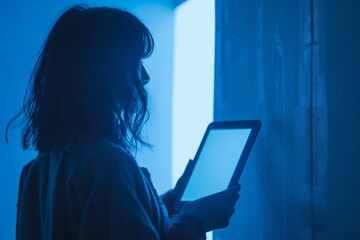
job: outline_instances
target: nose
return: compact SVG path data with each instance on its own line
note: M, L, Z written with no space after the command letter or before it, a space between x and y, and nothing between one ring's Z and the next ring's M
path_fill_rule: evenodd
M149 84L150 78L144 66L142 64L141 67L141 76L140 76L143 83L145 86L148 82Z

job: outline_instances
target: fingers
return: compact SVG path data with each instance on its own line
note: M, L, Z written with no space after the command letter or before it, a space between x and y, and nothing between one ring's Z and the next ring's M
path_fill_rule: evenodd
M191 167L194 165L194 161L191 159L189 159L188 163L186 167L186 168Z
M238 193L235 193L235 194L228 197L227 200L232 201L235 203L239 198L240 197Z
M241 187L240 183L236 185L231 187L226 190L226 192L224 192L224 210L229 218L234 214L235 210L235 205L239 198L240 197L238 192L240 191Z
M234 191L239 192L241 188L241 185L240 184L236 184L236 185L230 187L227 189Z
M239 198L239 194L240 188L241 188L239 184L234 186L233 186L221 192L217 193L219 197L225 199L223 200L237 201Z
M193 167L194 163L195 162L191 159L190 158L185 168L184 173L188 171Z
M180 214L192 216L197 219L198 219L204 224L204 228L208 231L221 228L228 226L231 217L235 212L235 206L236 202L239 198L240 185L238 184L224 191L207 196L196 200L185 205L181 211Z
M228 192L230 194L238 193L240 191L241 187L241 186L240 184L236 184L236 185L230 187L225 190L224 193L225 191Z
M235 212L235 208L232 206L233 207L228 206L227 208L223 210L224 215L223 216L222 221L221 219L222 224L221 222L220 227L221 228L227 227L232 216Z

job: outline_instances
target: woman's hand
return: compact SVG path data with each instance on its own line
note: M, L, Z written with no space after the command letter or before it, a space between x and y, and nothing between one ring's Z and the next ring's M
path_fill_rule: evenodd
M231 217L235 211L234 207L236 202L240 198L238 193L240 189L241 185L237 185L229 188L227 190L207 196L185 204L180 213L180 215L193 217L198 220L201 221L204 227L205 231L209 231L226 227L228 224Z

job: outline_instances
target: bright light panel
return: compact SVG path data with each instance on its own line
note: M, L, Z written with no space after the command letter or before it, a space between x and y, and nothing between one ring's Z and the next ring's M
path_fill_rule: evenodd
M200 143L202 137L208 124L212 121L213 117L214 69L214 42L214 2L207 0L188 0L177 8L175 15L175 42L174 65L173 92L172 140L173 146L172 153L173 163L172 172L173 185L181 175L189 159L193 158Z
M173 91L172 135L172 181L174 185L183 172L189 159L194 157L207 126L213 119L214 79L214 60L215 38L215 5L214 0L188 0L177 8L175 14L175 27ZM208 240L213 239L210 233Z

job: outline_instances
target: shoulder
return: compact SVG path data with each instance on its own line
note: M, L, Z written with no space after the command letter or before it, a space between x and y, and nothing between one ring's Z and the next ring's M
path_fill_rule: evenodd
M61 159L65 162L66 170L67 180L74 188L78 195L80 202L84 204L89 201L100 201L106 203L112 202L114 199L118 199L117 202L126 201L126 199L138 199L136 195L141 187L142 174L139 167L133 157L124 149L120 146L106 139L95 138L77 139L69 148L65 149L65 153ZM100 209L107 207L104 206Z
M45 156L47 154L42 153L38 153L37 157L34 159L33 159L23 166L21 174L21 179L27 179L28 175L30 175L30 172L34 172L36 173L32 175L38 175L39 168L40 162Z
M28 189L28 191L26 192L32 191L38 187L38 182L39 178L41 169L40 164L41 166L41 161L44 157L44 154L38 153L38 156L34 159L30 161L24 166L23 166L20 177L19 184L18 200L17 204L18 208L22 198L22 196L26 189Z
M21 176L25 176L24 177L28 175L28 173L33 166L36 165L36 159L34 159L32 160L25 165L22 169L22 170Z
M72 141L65 147L65 151L73 157L84 160L89 163L96 164L109 164L114 163L119 164L120 161L123 164L131 164L136 163L134 159L124 148L117 144L109 140L104 138L88 137L82 137L76 139Z
M133 159L131 155L121 146L105 138L87 137L89 138L79 138L78 143L78 147L79 145L82 150L85 150L95 156L109 156L107 157L120 156L129 159Z
M69 146L65 147L66 157L71 167L74 171L74 174L77 174L89 176L100 175L107 178L115 177L131 177L131 175L136 175L139 171L139 167L133 157L121 146L109 140L102 138L88 137L86 138L79 138L73 141Z

